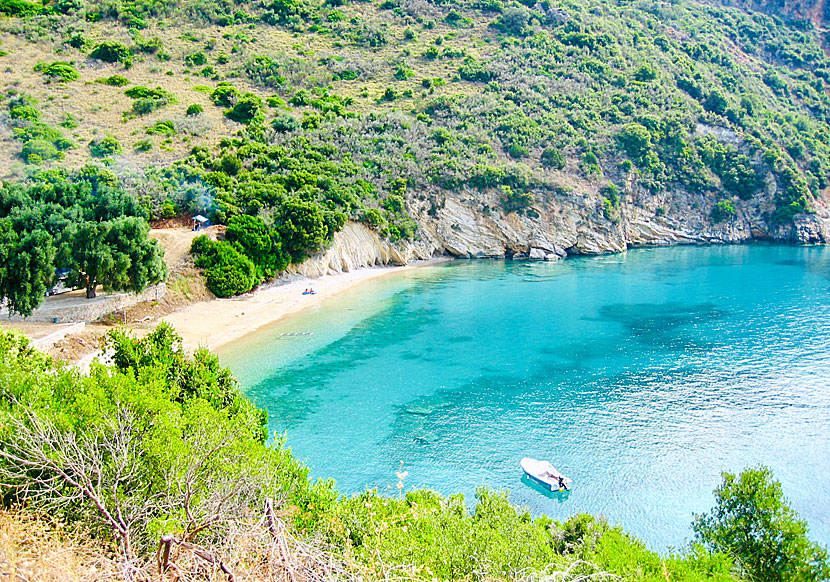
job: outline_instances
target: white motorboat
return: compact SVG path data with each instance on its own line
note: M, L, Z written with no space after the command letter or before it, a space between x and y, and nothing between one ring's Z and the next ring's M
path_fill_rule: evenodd
M520 463L522 468L529 478L535 482L552 491L556 491L569 490L572 482L570 478L566 477L556 470L551 463L530 458L523 458Z

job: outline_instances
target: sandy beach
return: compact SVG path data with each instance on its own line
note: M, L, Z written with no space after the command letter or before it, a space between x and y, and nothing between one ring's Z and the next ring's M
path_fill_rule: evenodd
M429 261L394 267L367 267L348 272L313 279L301 278L294 281L269 285L254 292L239 297L195 303L160 319L171 324L183 339L183 347L190 351L202 345L211 350L236 340L264 326L313 306L319 305L327 299L353 288L368 280L406 271L423 266L435 264L440 261ZM303 296L303 290L312 287L316 294Z

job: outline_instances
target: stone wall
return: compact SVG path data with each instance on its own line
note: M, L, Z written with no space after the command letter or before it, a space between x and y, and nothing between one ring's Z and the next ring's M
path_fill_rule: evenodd
M165 283L160 284L146 289L142 294L122 293L107 294L101 293L98 297L91 299L86 299L82 293L74 292L45 298L43 303L29 318L15 315L10 317L7 310L4 306L0 312L0 316L9 321L40 323L57 323L90 322L95 321L110 313L125 309L144 301L158 300L165 296L167 291Z

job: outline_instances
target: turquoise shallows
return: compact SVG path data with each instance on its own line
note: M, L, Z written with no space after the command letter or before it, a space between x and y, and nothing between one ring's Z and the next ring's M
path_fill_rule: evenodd
M568 259L558 263L459 261L376 279L286 321L251 335L219 351L256 403L269 409L272 430L283 432L296 455L308 463L315 478L333 478L342 492L356 492L368 487L397 495L395 472L403 460L409 474L404 484L472 495L479 484L509 490L513 501L560 520L576 512L602 514L639 536L653 549L675 548L691 537L692 514L710 509L721 470L733 472L761 463L771 466L794 507L810 522L812 538L825 545L830 540L830 249L818 247L730 246L641 249L617 255ZM525 456L548 460L575 482L567 496L545 493L523 480L519 460Z

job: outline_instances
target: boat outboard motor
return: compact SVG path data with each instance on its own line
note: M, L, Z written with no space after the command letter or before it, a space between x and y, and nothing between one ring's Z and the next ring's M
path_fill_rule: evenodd
M562 489L567 490L569 490L565 484L562 476L558 476L558 482L560 490L561 491Z

